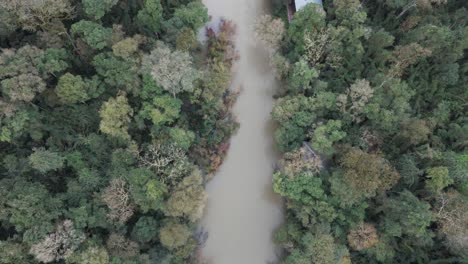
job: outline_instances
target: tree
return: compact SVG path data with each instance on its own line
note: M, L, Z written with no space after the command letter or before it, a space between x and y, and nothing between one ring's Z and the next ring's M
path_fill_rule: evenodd
M62 168L64 165L65 158L58 153L43 149L34 149L34 151L29 157L29 161L32 167L41 173L46 173L50 171L55 171Z
M135 35L134 37L130 38L126 38L116 43L112 46L113 54L124 59L132 59L132 57L137 56L139 56L137 54L139 50L139 46L142 41L143 41L143 37L140 35Z
M202 183L203 181L200 170L194 170L191 175L183 179L181 183L178 184L174 192L168 200L166 206L166 215L174 217L186 217L194 222L200 219L202 215L205 204L207 199L207 195L203 188Z
M130 195L127 187L127 183L123 180L119 179L114 179L110 182L109 186L104 189L101 197L104 202L108 207L110 211L108 215L111 220L115 220L119 222L124 223L134 214L134 206L130 202Z
M430 205L426 202L420 200L410 192L405 190L396 197L388 199L385 203L385 219L384 217L385 226L390 229L393 226L397 225L399 227L395 230L401 230L395 235L400 237L404 234L411 236L422 241L424 241L429 236L430 238L430 231L428 228L431 224L433 220L433 216L430 210Z
M155 218L151 217L144 216L139 218L134 227L132 231L132 235L136 240L140 242L145 243L152 241L158 238L159 231L160 225Z
M208 14L207 9L202 2L198 1L192 1L186 5L175 9L173 17L163 23L165 29L169 35L174 34L178 31L186 27L196 31L205 24L208 20Z
M304 50L304 38L305 34L308 30L313 29L319 30L325 26L325 13L323 9L320 5L316 4L308 4L303 8L296 13L294 18L289 25L287 34L291 42L292 48L297 54L302 54Z
M167 187L156 178L154 173L150 169L144 168L132 169L128 174L127 179L130 185L129 189L132 199L136 205L138 205L140 210L146 213L151 210L157 210L162 209L163 205L163 201L166 195L167 191Z
M172 144L152 144L147 147L144 152L140 157L140 163L144 166L150 168L156 172L160 177L162 182L168 186L173 186L179 182L180 178L186 176L186 173L191 171L193 169L193 165L187 161L187 157L184 151L180 148Z
M129 135L127 130L133 114L133 110L128 103L127 98L123 95L119 95L115 98L112 98L105 102L101 108L99 112L101 118L100 129L103 133L119 139L128 140L130 139L130 135Z
M48 263L61 260L66 259L72 254L85 239L85 236L78 231L74 229L72 221L68 220L63 221L65 222L60 223L57 227L55 232L48 235L45 239L31 247L30 254L34 255L36 259L41 262Z
M275 19L269 15L263 15L255 21L254 30L256 39L262 43L265 46L272 51L276 51L280 46L285 33L285 25L281 19Z
M92 64L95 68L97 73L104 81L108 85L112 87L119 88L136 93L140 85L141 81L138 74L139 68L137 61L121 58L116 56L112 53L108 52L100 53L93 58Z
M66 263L69 264L108 264L109 262L109 256L107 252L104 248L95 246L90 246L85 249L85 250L78 253L75 253L71 256L66 259Z
M8 222L13 225L19 234L23 236L23 241L35 242L43 237L48 233L53 231L54 227L52 222L58 219L62 213L60 209L63 205L63 201L56 197L53 197L43 185L39 183L28 182L21 178L15 181L8 179L3 179L0 186L0 206L2 213L2 219L7 219Z
M358 251L364 250L372 247L376 245L379 241L379 240L376 228L372 224L366 223L362 223L350 230L347 237L348 242L351 248Z
M426 122L426 121L416 119L418 120L405 120L401 123L401 127L399 135L403 138L405 144L412 145L416 145L427 142L429 134L430 136L431 131Z
M44 91L46 87L45 83L40 77L30 74L23 74L1 81L2 92L6 95L9 100L14 101L21 101L30 102L35 98L36 94Z
M37 94L43 92L46 87L46 83L41 77L41 73L39 70L39 64L43 62L44 52L36 47L28 45L26 45L17 50L12 49L3 51L0 55L0 87L3 94L11 101L20 101L31 102Z
M0 263L2 264L21 263L25 263L28 261L29 257L28 257L26 245L24 245L20 243L15 242L6 240L7 241L0 241Z
M144 102L143 106L138 115L143 118L151 120L154 125L159 127L165 125L170 125L179 118L180 113L180 109L182 105L182 101L180 99L167 95L157 96L153 98L152 102Z
M174 222L167 222L161 229L159 235L159 239L163 246L170 250L173 250L184 246L189 239L191 232L185 225Z
M288 81L289 87L288 85L288 90L293 93L304 93L312 88L313 81L319 76L319 72L315 69L310 67L306 61L301 59L297 62L293 66L291 74Z
M18 28L18 22L14 14L3 8L0 3L0 16L2 17L2 21L0 21L0 37L8 36L10 34L15 31L16 28Z
M401 76L406 68L416 63L423 58L430 56L433 52L429 49L423 47L416 43L411 43L404 46L398 46L394 51L394 57L392 61L393 63L388 73L389 77L397 77Z
M357 81L347 90L346 94L342 94L338 95L337 102L338 106L343 113L350 115L353 121L357 122L361 122L363 118L362 113L363 115L366 104L370 101L373 96L374 91L370 85L369 81L362 79Z
M341 130L342 126L340 120L328 120L326 124L320 125L311 132L311 142L312 148L320 153L331 156L335 152L333 146L334 143L342 139L346 136L346 132Z
M86 44L88 44L91 48L95 49L100 50L108 46L111 40L112 36L112 29L103 27L102 25L91 21L81 20L71 26L71 32L75 35L82 37Z
M178 50L185 51L190 51L196 48L198 44L197 36L193 30L189 28L185 28L181 30L181 32L177 35L176 42L176 47Z
M83 7L86 14L95 20L102 18L106 13L110 11L113 6L115 6L118 2L118 0L82 0Z
M305 253L310 259L309 263L324 264L329 263L333 263L336 259L336 246L334 242L334 238L328 234L323 234L313 235L310 233L306 233L302 239L301 243L303 244Z
M56 89L56 93L62 103L67 104L82 103L92 98L96 98L101 94L103 89L101 89L100 82L97 77L90 79L83 79L80 75L76 76L69 73L66 73L60 77Z
M344 183L352 189L362 198L367 198L374 197L377 192L382 192L388 190L398 182L400 176L396 170L391 166L387 160L375 154L369 154L355 148L352 148L345 153L340 160L340 164L344 171L343 178Z
M431 192L435 194L439 193L445 188L450 185L454 182L449 176L449 171L447 167L432 167L427 170L427 177L429 178L426 182L426 188Z
M140 250L138 244L135 242L128 239L124 236L120 234L116 233L111 233L107 240L106 244L108 251L111 255L112 256L116 256L125 259L129 259L138 255Z
M445 243L450 251L465 258L467 257L468 242L466 238L468 234L466 227L466 224L468 220L468 204L465 196L455 191L451 190L447 192L441 192L437 200L434 210L435 215L438 221L439 227L438 232L444 236L445 236Z
M273 119L281 124L275 132L275 138L281 150L291 150L296 147L300 146L306 137L306 132L312 125L315 120L316 115L314 114L315 107L312 99L304 96L297 96L293 97L286 97L277 101L272 112Z
M159 32L161 28L162 12L163 8L161 4L160 0L145 0L143 8L138 12L137 19L138 23L144 30L153 35Z
M338 21L339 21L340 25L345 26L351 28L356 27L365 22L367 17L367 13L363 10L361 2L358 0L339 0L332 2L336 9L334 10Z
M143 70L152 74L151 75L163 89L169 92L174 96L179 93L185 91L191 92L194 87L193 83L197 76L197 71L193 68L191 56L185 52L177 51L172 52L168 47L163 44L159 44L157 48L153 50L150 54L144 56L143 61Z
M27 0L14 0L10 1L2 1L0 4L0 9L4 9L15 17L15 19L21 26L24 30L35 31L38 29L51 30L57 29L58 24L63 20L72 18L74 14L74 8L69 0L45 0L41 1Z
M174 144L182 149L187 151L191 147L195 140L195 133L192 131L176 127L174 127L169 130L169 135Z

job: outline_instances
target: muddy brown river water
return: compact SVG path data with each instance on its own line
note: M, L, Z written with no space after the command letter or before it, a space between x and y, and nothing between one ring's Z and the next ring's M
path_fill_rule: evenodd
M231 147L224 163L215 177L207 186L209 198L204 217L201 225L209 235L207 242L203 249L203 255L214 264L261 264L274 262L278 253L277 249L272 241L274 230L281 224L283 217L281 200L272 191L272 174L275 163L278 157L274 148L273 137L273 129L270 116L273 104L272 96L278 85L275 80L273 70L269 67L268 58L268 53L260 47L254 44L252 26L256 18L260 15L268 13L268 0L203 0L213 18L224 17L232 20L238 25L237 46L240 56L233 82L234 87L243 86L243 90L234 108L241 125L237 134L232 138Z

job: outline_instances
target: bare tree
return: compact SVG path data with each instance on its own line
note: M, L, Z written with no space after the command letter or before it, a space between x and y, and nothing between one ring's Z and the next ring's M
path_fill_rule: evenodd
M73 222L70 220L65 220L64 222L60 223L57 227L55 232L49 235L44 239L38 243L33 245L30 250L30 254L34 255L35 259L41 262L48 263L65 259L71 255L85 239L84 235L76 231L73 226Z
M124 180L120 179L113 179L108 187L103 190L102 199L106 204L109 207L110 211L108 215L110 219L120 221L118 222L124 223L133 215L134 211L134 206L130 202L130 196L128 191L127 184Z
M143 70L149 72L153 78L162 88L170 93L174 96L179 93L185 91L192 91L194 87L193 82L198 78L198 71L193 66L192 58L189 53L176 50L177 51L171 51L171 49L165 45L160 43L150 54L144 56L143 61Z
M107 248L112 255L118 256L125 259L126 258L130 258L136 256L139 252L139 247L138 243L135 242L128 239L122 235L116 233L112 233L109 237L106 244L107 244Z
M350 231L347 237L350 247L358 251L370 248L371 247L378 243L379 240L378 237L376 228L372 224L366 223L361 223Z

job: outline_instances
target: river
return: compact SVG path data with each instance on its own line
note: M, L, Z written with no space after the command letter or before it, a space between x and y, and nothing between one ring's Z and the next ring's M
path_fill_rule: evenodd
M272 173L278 155L274 148L273 135L273 127L270 115L274 101L272 96L278 85L275 80L273 70L269 67L268 54L264 49L256 46L253 37L252 25L257 17L268 12L268 0L203 0L204 4L208 7L209 13L214 19L222 17L233 20L238 26L237 46L240 56L233 82L234 88L242 85L243 90L233 110L240 121L240 128L238 132L232 139L230 149L224 163L215 177L206 185L209 198L204 217L201 224L204 229L209 235L202 252L205 258L215 264L261 264L274 262L278 253L277 249L272 241L273 232L283 221L282 204L280 198L272 193Z

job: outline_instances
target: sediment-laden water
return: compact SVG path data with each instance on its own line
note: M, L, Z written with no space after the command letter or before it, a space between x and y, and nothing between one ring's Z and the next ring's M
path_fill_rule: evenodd
M233 82L234 87L242 85L243 90L234 108L241 125L237 134L232 138L231 146L226 159L216 176L207 186L209 199L204 218L201 225L210 234L203 250L203 255L213 263L218 264L262 264L275 260L278 252L272 240L273 233L282 221L282 204L278 197L272 193L272 183L271 179L274 165L277 158L274 146L272 133L273 129L270 116L273 104L272 96L277 87L273 71L269 66L268 53L260 47L255 45L253 38L252 25L257 17L268 12L268 0L203 0L214 20L221 17L233 20L238 25L237 46L240 56Z

